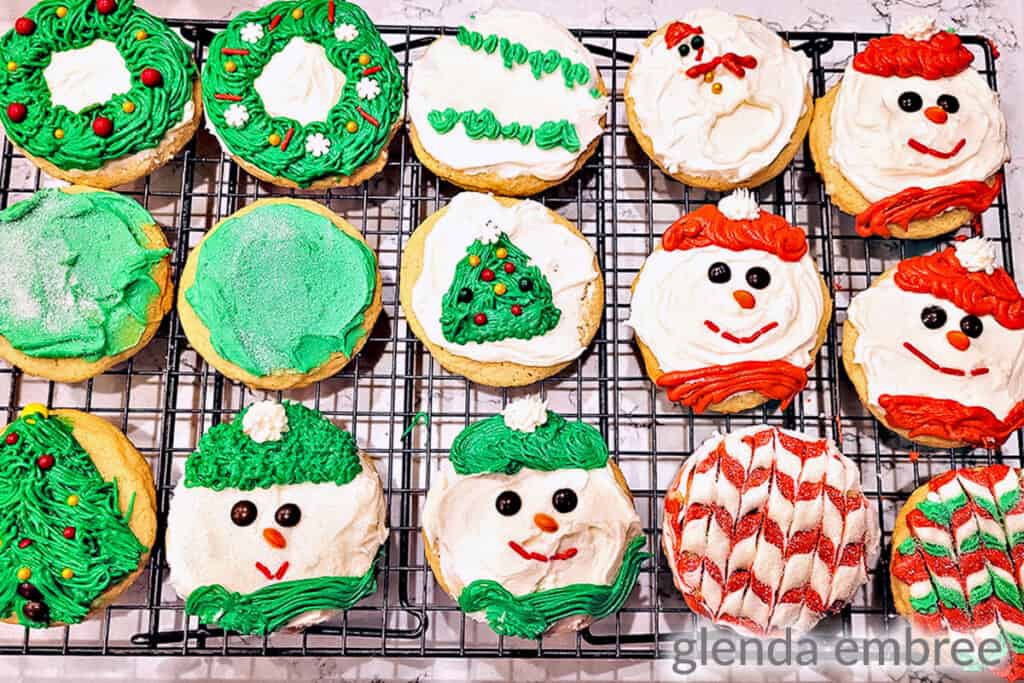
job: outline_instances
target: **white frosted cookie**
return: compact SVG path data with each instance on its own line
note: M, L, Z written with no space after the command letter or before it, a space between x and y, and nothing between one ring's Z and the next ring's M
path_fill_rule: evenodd
M411 136L418 158L436 174L464 188L515 196L533 194L558 183L575 173L596 148L601 134L609 100L591 54L568 30L551 18L529 11L497 9L471 17L455 36L442 36L429 46L410 71L408 113Z
M810 124L812 104L808 83L810 63L806 56L791 49L781 37L756 20L713 9L697 9L660 28L638 50L626 80L625 95L630 127L643 149L665 172L685 183L719 191L761 185L782 171L796 153Z

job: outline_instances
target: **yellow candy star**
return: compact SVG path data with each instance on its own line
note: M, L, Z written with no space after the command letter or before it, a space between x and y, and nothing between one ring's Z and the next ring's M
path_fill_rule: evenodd
M281 143L281 139L280 135L276 133L273 133L268 136L268 143L272 146L276 146Z
M21 410L19 415L22 417L38 414L44 418L48 417L48 411L45 405L38 403L29 403Z
M468 257L468 261L471 266L474 267L478 266L480 263L480 258L476 255L471 255Z
M6 66L7 70L10 72L14 72L17 68L17 63L13 61L9 61Z
M357 132L358 128L358 124L353 120L351 120L346 123L346 129L349 133L353 133Z
M365 66L370 63L371 57L367 53L363 53L359 55L358 60L359 64Z
M237 64L231 60L227 60L224 64L224 70L229 73L233 73L237 71Z
M63 138L65 134L63 130L64 129L58 128L54 130L53 134L55 138L59 140Z

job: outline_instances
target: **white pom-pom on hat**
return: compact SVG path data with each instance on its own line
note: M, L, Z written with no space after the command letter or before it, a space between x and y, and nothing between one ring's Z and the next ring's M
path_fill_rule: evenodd
M995 243L983 237L974 237L955 243L956 256L962 266L970 272L979 272L983 271L990 276L998 266L997 248Z
M898 33L914 40L927 41L940 31L936 26L934 19L928 16L920 15L907 18L899 29Z
M540 426L546 423L548 418L547 401L542 399L538 396L530 396L510 402L503 410L502 414L505 424L508 428L526 433L532 433Z
M283 405L275 401L266 400L252 404L243 416L242 427L244 433L257 443L262 443L281 440L284 433L289 429L287 415Z
M739 189L724 197L719 201L717 206L719 211L728 218L732 220L756 220L760 215L760 208L756 200L750 191L746 189Z

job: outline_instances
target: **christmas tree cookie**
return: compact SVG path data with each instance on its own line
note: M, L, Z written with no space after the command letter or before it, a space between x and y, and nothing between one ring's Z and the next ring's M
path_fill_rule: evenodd
M625 99L629 126L641 147L664 172L686 184L719 191L762 185L782 172L799 150L812 120L812 97L808 82L811 62L804 54L795 51L770 28L753 19L713 9L695 9L658 29L638 50L625 81Z
M933 447L956 448L966 446L992 448L1000 447L1024 422L1024 300L1011 275L997 264L996 245L980 237L959 241L937 253L905 259L875 280L870 288L852 298L844 325L842 343L844 364L862 402L881 423L903 437Z
M373 463L359 452L353 437L314 410L297 403L261 401L242 411L232 422L215 425L200 440L196 451L186 460L184 475L175 489L168 518L166 548L172 586L185 600L185 611L204 623L245 634L264 634L283 628L296 628L324 621L335 613L347 609L376 590L375 570L380 548L387 538L384 495Z
M400 301L411 329L446 370L490 386L522 386L557 373L582 354L596 332L603 306L603 282L592 247L570 222L538 203L467 192L455 196L449 205L426 219L411 236L403 253L400 283Z
M126 196L80 186L37 191L33 196L0 211L0 252L6 255L0 274L0 357L28 373L63 382L80 382L95 376L136 354L152 339L173 300L169 253L163 232L143 206Z
M156 534L155 490L149 466L124 435L103 419L73 410L48 411L42 405L30 404L0 434L0 592L0 620L33 628L79 623L109 605L130 586L145 565Z
M287 187L317 188L358 184L379 172L387 162L387 147L402 122L403 79L396 59L362 8L344 0L286 0L241 13L213 38L203 72L203 92L210 128L228 154L249 173L261 179Z
M451 467L443 469L432 481L423 511L423 533L428 561L441 587L474 619L486 622L499 635L533 639L552 633L578 630L619 610L632 591L647 553L641 551L646 542L627 484L615 463L608 458L608 449L598 430L581 422L571 422L545 408L547 404L534 396L510 403L501 414L470 424L453 442L449 457Z
M648 257L633 282L629 325L633 328L651 380L667 391L668 398L701 413L706 410L729 413L750 409L771 400L779 401L783 410L806 385L808 370L825 340L831 313L830 293L808 248L806 234L779 216L763 211L747 190L739 190L713 205L705 205L679 219L665 231L659 247Z
M341 370L364 345L381 309L381 281L375 256L360 233L345 220L314 201L294 199L266 199L255 202L218 223L190 253L183 272L178 297L178 312L187 338L200 355L224 375L255 388L274 390L303 387L331 376Z
M946 471L913 492L898 514L892 534L891 583L895 609L909 620L917 637L965 639L973 643L975 654L984 643L988 661L981 661L995 673L1011 682L1024 679L1024 578L1020 570L1024 527L1024 486L1019 469L1000 464Z
M0 95L0 118L8 138L24 155L49 174L69 182L107 188L141 178L171 159L192 137L202 118L201 88L191 49L170 27L129 0L42 0L15 20L13 29L0 38Z
M441 36L429 46L410 71L408 115L410 138L418 159L435 174L466 189L515 196L533 195L574 175L597 148L604 128L609 98L591 53L563 26L546 16L526 10L497 9L474 15L453 35Z
M687 459L666 492L662 544L676 586L693 612L747 636L784 637L789 629L797 635L813 628L821 618L839 611L862 589L878 556L880 534L876 514L860 487L861 476L856 464L838 452L833 442L766 425L757 425L724 435L716 433Z
M858 235L917 239L933 237L965 225L991 205L1003 185L999 170L1009 158L1005 118L1000 110L998 95L990 89L984 77L971 67L974 56L953 32L939 30L931 19L920 17L909 20L900 33L872 40L848 64L841 80L818 101L810 136L814 160L833 202L844 212L855 215Z

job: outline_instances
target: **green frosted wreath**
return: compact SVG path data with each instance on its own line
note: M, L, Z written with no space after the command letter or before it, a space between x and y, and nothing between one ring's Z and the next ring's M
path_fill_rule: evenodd
M191 101L197 71L187 44L162 21L127 0L42 0L15 22L15 27L0 39L0 118L10 139L18 147L63 169L96 170L104 163L159 146L167 132L185 118L185 108ZM91 104L76 112L61 104L54 105L44 73L56 53L86 48L98 40L114 43L131 78L129 91L115 94L105 102Z
M322 177L352 175L359 167L376 160L391 138L403 106L403 82L397 61L362 8L342 0L279 1L257 10L240 14L213 39L203 73L203 95L208 116L221 142L231 154L273 176L306 187ZM325 120L304 123L287 116L271 116L254 84L274 57L286 49L295 37L322 47L327 61L345 76L338 101L330 108Z

